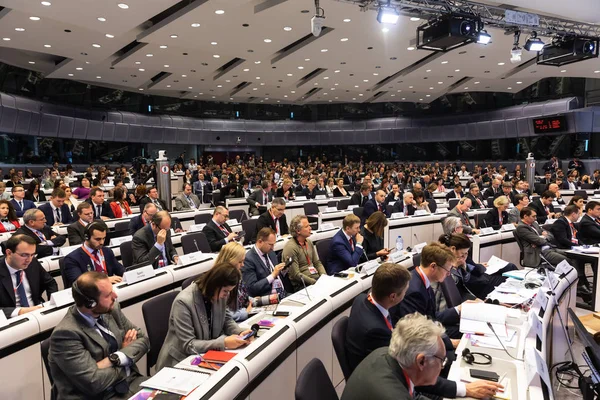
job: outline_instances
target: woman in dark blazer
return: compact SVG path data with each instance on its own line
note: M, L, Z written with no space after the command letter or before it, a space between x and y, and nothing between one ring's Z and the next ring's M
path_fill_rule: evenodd
M503 224L509 224L507 209L510 202L506 196L500 196L495 199L493 204L495 208L493 208L487 212L483 220L479 225L480 228L491 227L495 230L499 230Z
M348 196L348 194L343 185L343 179L338 179L337 183L337 187L333 190L333 197L344 197Z
M363 245L363 259L364 261L376 259L378 257L387 257L390 251L384 247L384 229L387 225L387 219L384 213L377 211L370 215L365 224L361 229L361 234L364 238Z
M29 184L25 194L25 199L28 200L35 202L42 202L46 201L45 193L41 190L40 191L40 186L38 181L34 179Z
M12 204L9 200L0 200L0 233L11 232L17 230L21 226L17 217L16 212Z

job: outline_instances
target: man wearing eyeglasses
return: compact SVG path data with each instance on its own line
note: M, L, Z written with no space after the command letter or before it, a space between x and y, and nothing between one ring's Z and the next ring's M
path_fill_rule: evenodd
M151 203L147 203L143 208L143 212L130 220L129 225L129 234L133 235L140 229L146 226L151 221L153 216L158 211L155 205Z
M18 185L13 186L12 190L13 198L11 201L18 217L22 217L27 210L36 208L34 202L29 200L24 199L25 195L25 191L22 185L18 184Z
M6 257L0 261L0 280L2 289L0 289L0 306L8 319L41 308L43 300L41 294L45 291L49 299L51 294L58 291L57 283L52 277L41 265L35 257L36 241L30 237L20 234L15 234L5 242L6 250Z
M286 205L285 200L279 197L274 199L273 199L271 208L266 212L260 215L260 216L257 220L257 226L256 233L260 231L262 228L267 227L273 229L278 237L289 234L289 229L285 213Z
M60 247L65 244L66 240L64 236L58 235L48 226L46 224L46 219L44 214L41 210L35 209L31 209L26 211L23 217L24 225L19 228L14 234L23 234L32 238L36 243L35 254L40 258L58 254Z
M230 227L226 222L229 217L229 210L222 206L217 206L213 214L213 218L204 227L202 231L206 236L212 252L218 252L227 243L234 240L238 237L237 233L233 233Z

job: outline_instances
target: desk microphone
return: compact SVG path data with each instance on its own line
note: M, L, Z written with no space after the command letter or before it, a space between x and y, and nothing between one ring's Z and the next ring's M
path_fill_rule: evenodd
M307 287L305 283L303 275L300 275L300 276L304 289L309 300L309 301L313 301L312 300L307 289Z
M197 251L200 252L196 239L194 237L193 242Z
M487 222L485 218L484 217L483 222L486 228L488 227L487 224Z
M487 322L487 325L494 334L497 339L505 352L506 352L506 354L515 360L520 361L525 361L522 359L520 359L513 356L508 352L502 341L496 333L494 329L492 324L489 322Z

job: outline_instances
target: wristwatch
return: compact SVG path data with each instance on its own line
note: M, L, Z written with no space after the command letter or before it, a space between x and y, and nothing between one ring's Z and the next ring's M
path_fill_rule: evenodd
M119 356L117 355L119 354L113 353L108 356L109 361L115 366L117 367L121 366L121 362Z

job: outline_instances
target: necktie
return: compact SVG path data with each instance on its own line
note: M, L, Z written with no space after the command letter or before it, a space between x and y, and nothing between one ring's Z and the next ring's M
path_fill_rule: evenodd
M354 241L352 237L349 240L349 242L351 246L352 251L353 253L355 249L354 245Z
M576 237L577 237L577 230L575 228L573 223L571 222L569 222L569 223L571 230L572 234L572 238L571 240L573 243L577 243L578 241Z
M187 197L189 204L191 208L195 208L195 205L192 199L190 198L192 197Z
M46 239L45 236L39 231L35 230L37 231L34 231L34 232L42 244L43 243L47 240Z
M285 291L281 283L281 281L278 282L280 283L274 286L276 292L279 297L279 299L283 299L285 296ZM264 259L268 270L272 270L270 261L267 254L263 254ZM273 282L275 282L275 280L279 280L278 276Z
M279 235L278 219L279 218L275 218L274 220L275 230L277 235Z
M435 315L436 303L435 298L435 294L433 290L430 286L427 290L430 300L430 304L428 308L428 315L432 316Z
M99 258L98 250L95 250L92 252L93 258L92 260L95 268L95 271L102 273L104 273L105 272Z
M382 212L380 211L382 211L382 207L381 204L378 204L378 211Z
M17 287L16 285L16 291L19 297L19 303L21 307L29 307L29 304L25 290L22 280L22 275L25 272L21 270L16 272L15 271Z
M154 201L153 199L153 202L157 208L158 211L162 211L162 208L159 202L155 199Z
M364 208L365 203L369 200L368 199L365 195L363 198L363 202L362 205Z
M61 216L60 211L57 207L56 210L56 216L57 218L55 222L62 222L61 220Z
M267 194L264 190L263 192L263 205L266 205L267 199Z
M19 201L18 203L21 210L23 210L23 205L22 201Z
M101 206L99 205L96 206L97 213L96 218L99 219L100 219L101 215Z
M108 328L105 321L101 317L96 320L96 324L101 334L106 341L109 345L109 353L112 354L118 350L118 344L116 339L112 333Z
M222 225L219 225L219 227L222 232L225 236L228 236L229 235L229 231Z

